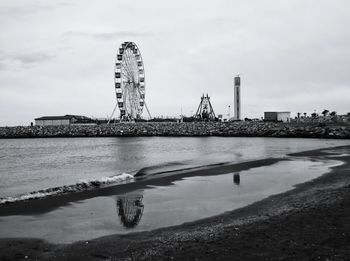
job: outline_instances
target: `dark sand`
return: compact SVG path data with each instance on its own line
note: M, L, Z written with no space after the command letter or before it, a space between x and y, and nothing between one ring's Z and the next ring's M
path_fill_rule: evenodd
M77 242L69 245L51 245L40 240L30 239L0 239L0 260L182 260L350 260L350 156L346 155L338 156L323 149L295 154L293 155L303 157L328 158L344 161L343 165L335 167L328 173L314 180L299 185L294 189L282 194L275 195L246 207L217 216L178 226L146 232L123 235L115 235L88 241ZM249 168L266 164L273 164L278 159L271 159L243 164L217 166L196 171L190 171L178 175L212 175L240 170L245 167ZM22 213L26 209L36 208L35 212L48 210L50 201L27 201L22 204L10 204L5 208L0 208L0 213ZM49 199L57 206L69 203L69 198L76 197L90 198L94 192L86 192L85 194L56 197ZM350 153L350 146L330 148L340 154ZM173 180L173 176L162 177L164 184ZM161 179L143 180L142 183L157 182L162 183ZM106 188L105 194L111 188Z

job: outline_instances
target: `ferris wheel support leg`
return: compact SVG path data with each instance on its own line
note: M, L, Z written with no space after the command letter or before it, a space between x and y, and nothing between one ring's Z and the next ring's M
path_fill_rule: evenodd
M116 104L110 117L107 123L108 126L116 110L118 104L116 102Z
M144 102L145 107L149 116L149 119L152 119L151 115L148 109L146 102Z

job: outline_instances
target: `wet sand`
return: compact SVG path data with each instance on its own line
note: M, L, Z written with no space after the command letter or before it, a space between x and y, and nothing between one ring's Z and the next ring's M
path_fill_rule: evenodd
M88 241L84 241L66 245L52 245L36 239L0 239L0 253L1 260L46 260L196 260L311 260L345 260L350 258L350 178L350 156L345 154L350 152L350 146L318 150L294 154L294 156L330 159L344 161L343 165L335 167L328 173L314 180L299 185L294 189L282 194L275 195L240 209L217 216L178 226L146 232L123 235L115 235ZM224 169L231 172L242 170L242 167L250 168L255 164L272 164L279 159L269 159L261 161L233 165L224 165L196 171L209 175L222 174ZM19 213L26 209L32 209L34 201L21 204L8 205L7 213ZM141 182L171 182L172 176L166 176L161 179L145 180ZM52 198L54 203L61 204L67 204L69 200L62 197ZM179 175L197 175L194 170ZM38 210L44 206L36 206ZM1 213L6 210L0 209ZM338 150L339 156L335 154Z

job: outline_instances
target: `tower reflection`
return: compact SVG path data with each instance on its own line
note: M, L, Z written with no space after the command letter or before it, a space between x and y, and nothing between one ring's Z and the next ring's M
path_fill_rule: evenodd
M240 174L238 173L234 173L233 178L233 183L236 185L240 185Z
M118 196L116 204L117 206L118 215L122 224L125 228L132 228L136 227L139 223L142 217L144 206L142 202L143 198L143 195L139 194L130 194L128 195Z

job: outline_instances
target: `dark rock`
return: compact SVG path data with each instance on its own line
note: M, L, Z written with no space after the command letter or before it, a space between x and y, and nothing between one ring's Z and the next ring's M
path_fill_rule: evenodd
M346 126L332 127L320 125L308 126L301 126L294 124L267 122L190 122L183 123L167 122L158 123L154 121L149 123L121 123L110 125L80 126L71 125L69 126L43 126L13 127L0 127L0 138L27 138L50 137L98 137L133 136L227 136L236 137L240 136L245 137L301 137L350 139L350 127Z

